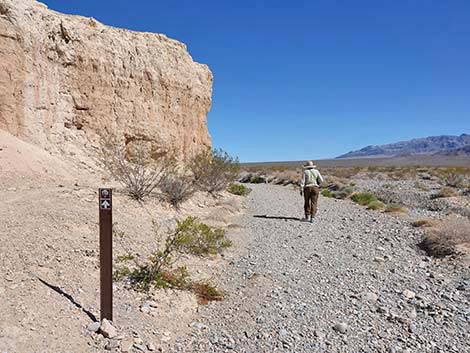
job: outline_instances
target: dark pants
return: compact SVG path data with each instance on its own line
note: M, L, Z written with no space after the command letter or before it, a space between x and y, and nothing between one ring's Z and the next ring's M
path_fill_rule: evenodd
M304 198L305 202L304 205L305 217L309 219L309 216L313 217L316 215L317 209L317 205L319 194L319 188L317 187L305 187L304 190Z

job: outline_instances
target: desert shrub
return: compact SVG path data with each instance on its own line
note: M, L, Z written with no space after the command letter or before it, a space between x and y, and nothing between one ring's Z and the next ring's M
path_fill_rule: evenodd
M385 204L382 202L378 200L374 200L376 201L372 201L367 205L367 209L374 210L381 210L385 208Z
M120 255L116 257L116 262L120 263L129 261L134 259L135 257L135 256L130 254L126 254L124 255Z
M100 148L99 162L104 169L111 174L111 176L121 183L129 196L137 200L142 200L153 192L159 185L163 177L174 162L170 154L154 154L144 141L138 141L134 142L132 148L128 145L121 143L117 137L109 135L102 138Z
M422 249L430 256L443 257L470 250L470 220L466 218L456 217L451 217L432 227L426 229L425 235L418 245Z
M266 183L266 179L264 177L257 175L251 177L250 182L251 183L255 184Z
M444 182L446 186L451 187L458 188L462 186L464 182L464 179L462 175L455 173L448 173L444 178Z
M340 189L335 192L334 193L334 197L338 199L345 199L352 195L354 191L352 186L341 186Z
M118 259L114 276L115 280L127 279L133 288L140 291L147 291L151 288L170 288L192 290L202 301L215 300L221 300L223 296L214 285L208 282L191 282L190 274L185 266L174 267L177 254L183 252L195 253L199 255L216 253L231 245L230 241L225 238L223 231L212 228L204 224L197 222L195 218L190 217L182 221L178 221L176 228L167 231L166 237L163 248L156 251L149 257L149 261L144 264L139 264L134 257L124 256ZM154 225L154 231L157 238L161 237L159 228ZM134 269L122 263L134 260Z
M407 213L407 209L402 206L397 204L388 204L385 209L385 212L392 213Z
M444 186L436 193L431 196L432 199L441 198L451 197L459 195L458 194L458 192L453 188L446 186Z
M360 205L366 206L367 205L373 201L376 201L377 199L375 195L369 192L362 192L360 193L356 193L351 196L352 201L359 204Z
M332 197L330 198L334 197L334 192L332 192L332 191L328 189L325 189L321 191L321 195L325 197Z
M193 195L195 191L194 181L191 175L181 173L175 167L169 169L167 173L164 174L160 182L159 187L161 194L162 199L171 204L173 207L178 208L183 202L187 200Z
M202 281L200 282L196 282L191 284L191 290L197 295L199 304L206 304L210 301L218 301L223 300L225 294L208 281Z
M412 226L415 227L419 228L420 227L429 227L434 226L439 222L436 220L432 219L428 219L424 218L426 219L419 219L412 222L411 223Z
M212 194L226 189L230 183L235 181L238 176L240 169L238 159L231 156L226 152L221 149L208 149L199 153L190 161L189 165L194 177L196 185L202 190Z
M199 222L195 217L189 217L179 223L178 221L176 231L184 236L184 240L181 244L179 250L185 252L197 255L219 254L223 249L231 246L232 242L225 237L225 230L221 228L215 228Z
M251 189L241 184L237 183L233 183L229 185L228 190L230 193L241 196L245 196L249 194L251 191Z

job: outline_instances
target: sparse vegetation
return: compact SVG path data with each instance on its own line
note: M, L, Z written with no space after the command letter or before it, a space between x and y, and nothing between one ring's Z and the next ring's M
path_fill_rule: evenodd
M378 200L374 200L376 201L372 201L367 205L367 209L374 210L381 210L385 208L385 204L382 202Z
M194 176L196 185L202 190L213 194L226 189L229 184L236 180L240 169L238 159L232 157L221 149L207 149L194 157L190 162L190 168Z
M191 284L191 290L198 296L198 300L199 304L206 304L210 301L218 301L223 300L225 294L208 281L202 281L200 282L196 282Z
M228 191L231 193L235 195L243 196L247 196L251 191L251 189L242 184L237 183L233 183L228 186Z
M400 205L396 204L390 204L386 206L385 211L385 212L392 213L407 213L407 209Z
M353 201L357 203L360 205L365 206L369 204L374 201L377 201L377 199L375 195L369 192L363 192L359 193L356 193L351 196L352 201Z
M429 256L442 257L458 254L470 250L470 221L468 218L458 217L451 217L427 229L424 237L418 246L425 251Z
M103 168L109 172L111 176L120 182L124 187L129 196L139 201L150 195L160 184L161 180L169 171L172 167L174 163L173 159L169 153L165 154L157 154L143 141L136 141L131 145L122 143L119 139L114 136L106 136L101 139L100 161Z
M334 183L329 185L327 189L323 189L321 192L322 196L329 197L339 199L345 199L349 197L353 192L353 187L349 185L339 185Z
M231 246L232 242L226 238L224 229L211 227L203 223L198 222L196 218L192 217L188 217L183 221L178 223L177 230L184 238L179 247L179 251L185 252L197 255L207 255L220 253L223 249Z
M354 190L352 186L342 186L340 189L334 192L334 197L338 199L345 199L352 195L354 191Z
M437 225L438 221L433 219L426 218L424 219L419 219L412 222L411 225L414 227L420 228L421 227L429 227Z
M181 172L174 166L173 166L167 170L169 171L162 177L159 187L161 193L162 199L169 203L174 207L178 209L181 204L182 203L190 198L194 194L195 190L194 181L191 175L185 174Z
M456 196L458 195L458 193L455 189L450 187L444 186L436 193L431 196L432 199L440 198L444 198Z
M254 176L250 179L250 183L256 184L265 183L266 181L266 179L265 178L261 176L256 175Z
M460 174L449 172L444 178L445 185L449 187L458 188L463 186L464 180L463 176Z
M325 189L321 191L321 195L325 197L330 197L330 198L334 197L334 192L332 192L332 191L328 189Z
M154 252L147 263L141 264L132 256L126 255L120 256L116 261L119 265L114 273L115 280L127 279L134 289L147 292L150 288L169 288L182 289L194 291L201 301L216 300L221 300L223 295L215 286L208 282L192 282L188 271L185 266L174 267L177 255L184 252L199 255L217 254L227 247L231 246L231 242L225 236L225 232L219 228L213 228L199 222L193 217L189 217L182 221L178 221L175 229L167 231L163 249ZM160 234L158 227L154 226L155 235L159 240ZM128 267L126 263L134 260L134 268Z

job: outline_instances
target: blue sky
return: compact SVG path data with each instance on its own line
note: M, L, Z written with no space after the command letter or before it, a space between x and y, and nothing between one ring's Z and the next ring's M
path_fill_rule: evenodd
M106 24L135 30L157 32L186 43L195 61L208 64L214 75L213 107L208 117L209 128L215 147L221 147L244 161L298 160L328 158L369 145L388 143L411 138L433 135L470 133L470 1L466 0L243 0L133 0L45 0L49 7L62 12L91 16Z

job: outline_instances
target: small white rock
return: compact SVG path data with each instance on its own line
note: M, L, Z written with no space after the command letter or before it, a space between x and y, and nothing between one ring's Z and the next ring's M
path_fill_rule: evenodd
M92 323L87 326L87 330L91 332L98 332L98 331L100 328L100 322L94 322Z
M117 331L115 327L106 319L103 319L100 328L100 330L104 337L111 338L117 336Z
M340 323L338 323L333 326L333 329L338 332L342 334L344 334L346 333L348 329L348 325L346 323L342 322Z
M408 299L412 299L415 298L416 294L412 291L408 290L404 290L402 293L404 297Z

